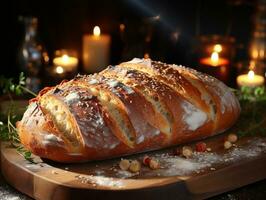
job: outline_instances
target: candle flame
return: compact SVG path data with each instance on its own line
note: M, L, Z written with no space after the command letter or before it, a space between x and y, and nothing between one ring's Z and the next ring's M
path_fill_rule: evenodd
M215 44L213 50L218 53L220 53L223 49L222 50L222 45L220 44Z
M100 28L99 26L95 26L93 30L93 35L96 36L100 36L101 33Z
M69 56L65 54L62 56L62 59L65 64L66 63L69 61Z
M57 72L55 73L62 74L64 71L63 67L59 66L57 66L55 70Z
M213 52L211 55L211 61L215 63L217 63L219 59L219 54L217 52Z
M250 70L248 73L248 79L253 80L255 75L254 71Z

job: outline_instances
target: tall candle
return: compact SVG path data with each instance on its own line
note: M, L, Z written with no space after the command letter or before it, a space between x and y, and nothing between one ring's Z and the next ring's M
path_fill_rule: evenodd
M264 77L260 75L257 75L254 73L255 72L251 70L247 73L249 74L243 74L238 76L237 78L237 82L238 86L246 86L253 87L260 86L264 84Z
M87 34L83 36L83 62L84 70L87 72L96 72L100 71L104 68L109 64L109 59L110 43L111 39L109 35L105 34L101 34L99 26L95 26L93 31L93 35Z

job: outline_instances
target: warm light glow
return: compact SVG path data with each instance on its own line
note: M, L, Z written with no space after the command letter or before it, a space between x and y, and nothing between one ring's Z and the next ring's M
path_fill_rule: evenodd
M119 27L121 32L123 32L125 29L125 25L124 24L120 24L120 26Z
M255 68L255 61L252 60L251 62L250 60L249 69L253 71Z
M47 62L49 62L49 56L45 55L44 57L44 61Z
M259 55L259 52L255 49L253 50L252 51L252 58L257 59Z
M219 53L217 52L212 52L211 56L209 57L204 58L200 59L200 63L205 65L209 65L215 67L226 65L229 63L229 60L225 58L221 58L219 57Z
M220 53L223 49L222 50L222 45L218 44L214 45L214 46L213 50L218 53Z
M146 59L150 58L149 53L145 53L144 56L145 60Z
M248 73L248 79L253 80L255 75L254 71L250 70Z
M47 53L45 52L43 52L42 55L44 59L44 60L47 64L49 61L49 57Z
M259 52L259 56L262 60L265 56L265 52L264 49L261 49Z
M62 56L62 60L64 63L68 63L69 61L69 56L65 54Z
M244 86L255 87L260 86L264 84L265 79L264 77L260 75L256 75L253 70L251 70L247 73L249 74L243 74L238 76L237 78L237 82L238 86Z
M62 74L64 71L63 67L59 66L57 66L55 70L57 72L55 73Z
M219 54L217 52L213 52L211 55L211 61L215 63L217 63L219 60Z
M60 66L65 71L72 71L76 69L78 65L78 58L72 56L66 55L68 54L63 54L63 55L59 57L55 57L53 60L53 64L56 66ZM60 69L59 67L59 71L60 73Z
M93 35L96 36L100 36L101 33L100 28L99 26L95 26L93 30Z

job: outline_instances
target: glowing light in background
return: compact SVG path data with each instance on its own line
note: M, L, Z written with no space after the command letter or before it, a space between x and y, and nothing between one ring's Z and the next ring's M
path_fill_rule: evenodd
M93 30L93 35L96 36L100 36L101 32L101 31L99 26L95 26Z
M244 74L237 76L237 84L240 86L244 86L255 87L260 86L264 84L265 79L264 77L260 75L256 75L254 71L252 70L251 70L247 73L249 74Z
M222 50L222 45L221 44L218 44L214 45L214 46L213 50L218 53L220 53L223 49Z
M213 52L211 55L211 60L213 63L217 63L219 60L219 54L217 52Z
M144 56L145 60L146 59L150 58L149 53L145 53Z
M172 33L172 39L175 41L177 41L179 38L180 33L177 31L176 31Z
M55 70L57 72L55 73L62 74L64 71L63 67L59 66L57 66Z
M252 70L256 69L255 68L255 61L250 61L249 65L249 69Z
M125 24L121 23L119 26L120 31L123 32L124 32L125 28Z
M161 16L159 15L157 15L151 18L152 19L155 21L159 21L161 18Z
M65 63L69 62L69 56L65 54L62 56L62 61Z
M141 0L130 0L126 2L128 2L132 5L139 10L141 10L144 14L148 16L153 16L147 19L152 22L159 22L169 30L167 31L173 32L175 29L176 28L171 21L171 17L170 19L169 15L167 20L165 16L164 17L162 13L157 13L162 11L158 10L158 6L159 8L160 6L153 3L147 4L149 3ZM157 10L157 11L155 10L156 8Z
M248 73L248 78L249 80L253 80L255 75L254 71L250 70Z

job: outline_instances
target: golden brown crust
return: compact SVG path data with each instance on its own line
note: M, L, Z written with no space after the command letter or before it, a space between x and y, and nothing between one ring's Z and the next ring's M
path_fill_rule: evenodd
M21 141L27 148L40 157L46 158L60 162L79 162L109 158L162 148L218 134L233 125L239 116L240 110L239 104L233 93L221 82L209 76L188 68L152 61L148 59L135 59L129 62L114 67L110 67L98 74L87 76L79 76L72 80L51 88L46 88L32 101L23 118L17 125Z

